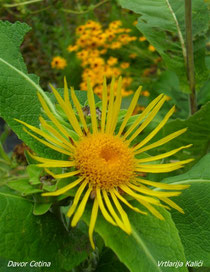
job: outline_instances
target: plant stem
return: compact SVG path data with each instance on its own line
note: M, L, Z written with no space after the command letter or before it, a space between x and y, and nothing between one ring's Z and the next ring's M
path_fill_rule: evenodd
M91 5L88 9L84 10L76 10L62 9L63 12L74 14L80 15L85 14L91 11L92 11L105 3L109 1L110 0L104 0L94 5Z
M25 5L32 4L37 2L41 2L44 0L32 0L28 1L20 3L9 4L5 4L2 6L10 8L11 7L15 7Z
M190 106L191 114L193 114L195 113L197 109L196 102L195 80L194 63L193 49L192 32L192 0L185 0L185 16L186 36L186 41L187 61L187 74L191 92L190 97Z

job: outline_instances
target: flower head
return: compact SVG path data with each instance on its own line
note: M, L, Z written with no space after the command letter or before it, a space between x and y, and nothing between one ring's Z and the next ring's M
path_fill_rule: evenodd
M136 91L129 107L123 118L118 122L122 97L121 86L123 81L120 77L115 91L115 79L112 80L109 92L109 102L106 81L104 81L102 93L102 104L101 109L96 108L93 91L88 82L88 109L89 119L87 119L83 109L78 100L73 88L71 88L71 97L74 105L70 102L68 89L66 81L65 82L63 98L52 85L53 92L68 121L68 128L60 115L52 110L42 94L37 93L44 112L51 122L40 117L41 129L34 127L20 120L25 127L25 131L43 144L60 153L66 155L66 159L60 160L45 158L31 154L32 158L40 163L36 164L57 179L69 178L69 184L53 192L44 192L42 196L60 196L73 188L77 188L73 202L67 214L69 217L73 216L71 225L75 227L83 214L88 200L93 203L89 229L89 235L91 244L94 249L93 233L99 210L107 221L129 234L133 231L123 206L127 206L136 212L146 215L145 211L135 207L127 200L126 195L135 199L150 212L159 219L164 219L155 207L168 205L183 213L182 209L169 198L179 195L181 191L189 186L183 185L170 185L147 180L142 178L142 173L161 173L170 172L182 167L192 159L168 163L149 163L168 157L189 146L183 146L168 152L144 158L139 158L139 154L162 145L185 132L184 128L150 144L147 143L161 130L174 111L174 107L168 112L160 123L141 141L136 143L136 138L146 128L156 115L166 100L166 96L160 95L149 104L130 126L127 125L139 99L141 88ZM60 168L64 170L60 175L52 172L54 168ZM151 187L162 189L157 191ZM74 111L73 105L77 112L77 116ZM70 126L74 133L70 133Z
M67 63L65 59L59 56L55 56L57 57L54 57L51 63L51 67L57 69L64 69L67 65Z

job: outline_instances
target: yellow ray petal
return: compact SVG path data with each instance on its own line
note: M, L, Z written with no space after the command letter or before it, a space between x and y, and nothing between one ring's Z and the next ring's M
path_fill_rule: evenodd
M173 106L170 110L165 116L163 119L155 129L145 138L137 145L134 148L134 150L136 150L142 147L143 146L153 138L160 130L166 123L171 116L174 112L175 110L175 106Z
M181 192L169 192L155 191L148 188L144 188L136 186L130 183L131 184L128 184L129 187L138 192L149 195L159 197L157 198L164 197L168 197L177 196L181 194Z
M122 133L128 121L128 120L131 116L138 101L139 97L142 87L140 86L135 93L132 100L130 105L125 116L123 121L120 127L119 131L117 135L120 136Z
M83 192L88 182L87 180L83 180L83 181L81 185L77 191L74 197L73 203L72 204L68 212L67 211L67 216L70 217L71 217L75 210L77 206L80 199L81 195Z
M114 89L115 79L113 76L110 86L110 91L109 102L107 116L107 121L105 131L107 134L110 130L111 124L112 123L113 113L114 97Z
M75 161L71 161L57 160L49 159L40 157L33 155L29 152L28 152L29 154L33 159L43 163L43 165L46 164L53 165L51 166L45 166L46 168L51 167L70 167L75 166ZM44 167L44 166L41 165L41 166L39 164L36 166Z
M93 206L90 220L89 231L89 237L92 248L95 250L95 245L93 239L93 233L97 217L98 213L98 207L99 207L97 198L95 198Z
M116 189L111 190L113 191L113 192L116 196L118 198L126 205L133 210L139 213L144 214L146 215L147 213L138 209L138 208L131 205L125 198L120 195Z
M105 125L106 118L107 106L107 85L106 78L104 78L103 86L102 97L102 108L101 123L101 132L104 133Z
M143 122L137 130L133 133L129 139L127 139L127 142L130 143L141 133L154 118L166 100L166 96L163 96L163 97L153 109L149 114L148 116Z
M115 130L118 118L118 115L120 111L122 96L122 90L121 92L122 84L122 77L120 77L118 81L117 91L116 98L113 108L113 115L110 129L110 133L113 134L114 130Z
M137 200L140 199L144 201L152 203L158 205L160 203L159 200L158 200L154 198L145 196L138 194L137 194L127 186L123 185L122 185L120 186L119 186L122 190Z
M184 213L183 209L170 199L169 199L166 197L161 197L160 200L164 202L173 208L179 211L179 212L184 214Z
M102 191L105 202L108 209L110 213L115 220L117 224L122 230L126 232L128 231L126 227L119 217L118 216L115 211L112 205L112 204L109 199L105 190Z
M157 103L163 96L163 94L161 94L153 100L139 116L136 120L130 127L122 137L125 139L126 138L130 135L130 134L140 123L147 115Z
M46 167L45 171L56 179L60 179L74 176L80 173L80 170L74 171L69 172L61 174L55 174L48 169Z
M135 154L138 154L149 150L162 145L168 142L177 137L185 132L186 132L187 128L183 128L185 129L182 129L170 134L167 136L151 144L140 149L135 151Z
M78 222L82 216L84 212L85 207L89 197L92 190L92 189L93 188L89 187L84 196L81 202L78 207L76 212L73 217L71 224L72 227L76 226Z
M90 80L88 80L88 90L87 95L90 108L91 120L92 125L93 133L96 133L98 130L97 119L96 115L96 111L94 95L91 85Z
M65 150L69 151L69 149L66 145L59 141L54 138L45 132L41 130L40 129L35 127L28 124L23 121L16 119L14 119L18 122L22 124L28 128L32 131L39 135L43 137L47 140L55 144L61 146L59 147L63 147Z
M101 196L100 189L98 188L96 188L96 193L98 201L99 207L105 219L110 223L115 226L116 226L116 224L112 218L107 211L105 207Z
M138 178L134 180L138 181L137 182L152 186L157 188L169 190L182 190L190 187L190 185L180 185L166 184L158 182L151 181Z
M88 129L84 116L81 106L77 98L75 93L74 88L71 88L71 96L73 101L78 113L80 119L86 133L86 134L88 133Z
M76 148L67 140L65 139L67 138L65 138L54 128L48 124L47 123L41 116L39 119L42 126L44 128L48 131L50 132L57 138L63 142L63 146L66 146L66 148L71 148L69 149L73 150Z
M192 144L188 144L190 145L183 146L181 147L170 151L159 155L153 156L146 158L141 159L137 159L138 163L142 163L154 161L162 159L173 155L179 151L183 149L188 148L192 146Z
M127 215L125 211L123 209L114 193L112 191L110 192L114 203L115 203L115 205L120 214L123 221L128 234L131 234L132 230L131 231L131 226Z
M81 137L83 136L83 134L79 123L76 117L72 107L69 100L69 103L64 101L56 89L51 85L50 84L51 90L52 88L53 93L57 100L59 104L65 112L70 124L71 124L76 133Z
M159 213L160 212L156 210L152 205L145 201L139 200L137 198L137 201L146 207L153 215L161 220L164 220L164 217Z
M30 132L25 128L22 129L28 134L34 138L38 141L52 149L63 154L71 156L72 154L72 152L58 147L42 139L41 139Z
M55 125L66 138L68 139L69 135L65 128L64 128L56 118L50 111L45 101L39 92L38 94L37 92L38 97L43 109L45 112L45 113L49 118Z
M143 172L158 173L156 172L160 171L160 173L165 172L174 171L172 170L179 169L181 167L183 167L183 165L188 163L194 160L195 159L188 159L186 160L185 160L177 162L162 164L138 164L140 165L136 167L136 171L138 172L142 171Z
M80 178L72 182L66 186L65 186L62 188L54 192L52 192L42 193L42 196L57 196L63 194L76 186L80 183L81 183L83 179L81 176Z
M184 167L182 166L184 165L178 165L174 166L169 166L165 168L144 168L142 167L136 168L136 172L149 173L164 173L171 172L177 170Z

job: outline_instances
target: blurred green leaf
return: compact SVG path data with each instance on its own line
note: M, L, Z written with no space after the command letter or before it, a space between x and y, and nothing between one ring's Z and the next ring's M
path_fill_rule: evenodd
M210 194L210 173L209 169L210 163L210 154L207 154L190 170L185 174L165 179L163 182L174 184L187 184L191 185L189 189L183 191L183 192L180 196L175 198L175 202L183 208L185 212L185 215L183 215L174 210L171 211L172 217L179 231L180 237L184 246L187 261L188 260L203 260L203 267L210 267L210 239L209 241L210 233L210 202L209 198Z
M162 272L160 271L168 272L168 267L158 266L158 261L166 260L175 261L179 260L185 262L184 251L178 233L169 213L164 209L160 207L159 211L163 216L166 219L162 221L150 214L146 215L142 215L129 209L126 209L132 228L132 232L130 236L118 228L113 226L109 223L100 215L98 217L95 229L103 239L106 246L112 249L116 254L121 262L125 264L131 272ZM91 210L91 206L88 206L83 217L86 223L89 223L89 218ZM135 201L131 203L142 210L142 206ZM179 271L187 272L187 267L180 267Z
M47 271L63 271L63 269L69 271L87 258L87 252L89 249L89 242L85 236L77 229L73 229L69 232L67 232L63 225L55 216L49 212L43 216L33 216L33 204L30 200L22 198L5 187L0 189L0 212L1 216L0 225L0 247L1 257L5 260L14 260L18 262L37 260L37 261L42 260L47 262L51 262L51 267L47 268ZM46 271L44 267L42 271Z
M178 75L183 92L184 91L190 92L187 80L185 64L185 57L186 53L185 42L184 6L184 0L154 0L150 1L144 0L135 0L131 1L123 0L119 0L119 1L123 8L129 9L141 15L138 20L137 28L140 30L150 43L154 46L165 62L168 68L173 71ZM195 62L195 66L196 82L198 86L208 75L205 63L205 35L208 29L209 17L208 9L203 0L193 0L192 4L194 52Z

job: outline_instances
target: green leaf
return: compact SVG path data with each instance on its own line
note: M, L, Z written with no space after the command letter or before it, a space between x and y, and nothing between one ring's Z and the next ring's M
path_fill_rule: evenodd
M32 165L28 165L26 169L27 172L29 176L29 183L33 185L36 185L41 184L40 177L40 176L43 171L40 167L35 166L37 165L30 164Z
M119 1L123 8L129 9L141 15L138 20L137 28L140 30L147 39L157 50L165 62L169 70L176 72L183 90L189 92L189 88L187 80L185 63L186 59L185 33L184 14L184 0L134 0L130 1L124 0L119 0ZM196 80L197 84L203 81L208 75L205 63L205 35L208 29L209 16L207 7L203 0L192 0L193 30L194 52Z
M38 84L38 78L34 75L27 74L28 73L19 50L20 43L22 42L24 34L31 28L25 24L22 24L18 22L14 24L7 22L0 22L0 89L0 115L9 125L18 136L21 139L36 152L41 155L45 155L49 157L54 156L59 157L59 153L51 150L34 139L25 132L23 131L21 123L20 125L14 118L22 120L30 124L38 127L39 123L39 118L41 111L40 104L37 97L37 91L40 91L44 96L45 94Z
M40 185L39 187L31 185L29 182L28 178L19 178L21 179L11 180L13 181L8 181L7 186L10 188L19 192L23 195L28 195L41 192L44 190L40 189Z
M42 215L46 213L50 208L52 204L53 203L48 202L50 203L41 203L35 202L33 212L34 215Z
M210 102L204 106L197 112L186 120L177 119L168 123L163 127L161 138L171 133L183 128L189 128L185 133L166 144L161 147L159 151L167 151L179 147L183 145L193 144L193 146L183 152L179 152L175 155L177 159L193 158L197 161L204 155L207 153L210 141L210 128L209 124L210 108Z
M158 79L154 84L154 90L159 94L163 93L170 97L170 100L166 102L163 108L162 108L160 113L163 115L170 110L170 109L174 104L176 107L176 112L174 115L178 118L187 118L189 115L189 95L182 92L181 91L179 87L179 81L175 73L167 70L160 75Z
M184 247L187 260L200 260L204 261L203 266L210 267L210 239L209 241L210 233L210 203L209 199L210 193L210 173L209 169L210 163L210 154L207 154L190 170L185 174L173 177L163 180L167 183L174 184L189 184L191 185L189 189L183 191L183 193L178 197L176 197L174 201L184 209L186 215L183 215L174 210L171 211L173 219L179 231L180 236Z
M131 272L159 272L163 271L168 272L168 267L158 266L158 261L170 260L175 261L179 260L185 262L184 251L176 228L169 213L162 208L158 211L164 216L165 220L161 221L150 214L146 215L142 215L126 208L126 211L130 220L132 228L132 232L130 236L118 228L113 226L109 223L99 214L96 225L96 230L103 239L106 246L111 248L116 254L121 262L125 264ZM89 216L91 207L89 205L88 212L83 217L86 223L89 223ZM142 209L142 206L135 201L132 201L133 205ZM182 267L178 270L187 272L186 267Z
M77 229L73 229L69 232L67 232L63 225L55 216L49 212L43 216L35 216L32 214L33 210L33 203L15 194L5 187L0 188L0 214L1 218L0 223L0 246L1 258L5 260L14 260L18 262L37 260L43 260L47 262L51 262L51 267L46 269L49 271L62 271L64 268L67 272L82 262L87 257L87 253L89 242L85 236L79 231ZM42 271L46 271L44 267ZM78 245L78 239L80 242Z
M96 268L95 272L108 272L106 271L115 272L129 272L129 270L119 261L117 257L110 249L106 248L105 247L100 255L100 258Z

